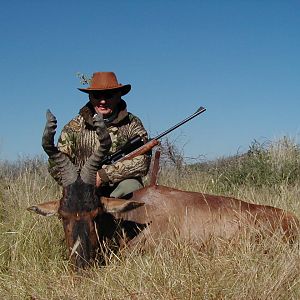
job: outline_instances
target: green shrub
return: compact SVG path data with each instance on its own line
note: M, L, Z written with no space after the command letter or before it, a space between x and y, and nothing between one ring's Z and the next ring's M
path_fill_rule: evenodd
M204 171L212 176L211 184L214 185L215 189L221 191L231 191L235 186L248 185L258 187L268 186L270 187L283 184L287 184L292 185L300 181L300 147L291 139L284 137L283 139L270 143L261 143L254 141L249 148L248 152L244 154L226 158L219 159L215 161L198 166L198 170Z

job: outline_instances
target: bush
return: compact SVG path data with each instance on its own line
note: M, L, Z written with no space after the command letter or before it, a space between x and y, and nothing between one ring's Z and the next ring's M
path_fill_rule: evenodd
M287 184L292 185L300 181L300 147L291 139L284 137L283 139L270 143L260 143L255 141L251 144L247 153L227 158L222 158L212 162L198 165L197 167L192 166L200 171L206 172L212 176L211 184L219 191L231 191L235 186L248 185L258 187L266 186L271 187L276 185Z

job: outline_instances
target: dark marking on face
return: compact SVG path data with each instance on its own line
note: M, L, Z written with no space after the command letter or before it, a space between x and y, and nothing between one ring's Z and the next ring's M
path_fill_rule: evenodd
M98 197L95 193L95 186L83 182L79 176L78 179L72 184L64 188L63 192L63 196L60 202L59 214L62 219L68 248L71 255L72 252L71 260L78 267L83 268L89 264L90 260L95 259L96 251L99 245L95 224L95 219L99 213L102 213L103 208L102 208Z

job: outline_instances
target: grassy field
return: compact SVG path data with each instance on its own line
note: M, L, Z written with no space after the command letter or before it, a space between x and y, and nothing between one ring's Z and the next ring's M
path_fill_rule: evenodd
M45 163L42 158L24 159L11 164L1 162L0 181L0 299L296 299L300 299L300 255L299 240L293 245L284 244L279 236L269 237L257 244L245 237L234 244L226 241L213 241L200 251L180 240L163 239L157 242L157 248L151 252L142 254L134 252L108 258L109 264L105 267L92 267L81 275L73 274L68 264L62 226L57 218L44 218L27 212L25 208L35 203L58 199L60 195L60 189L48 174ZM300 149L292 140L284 139L267 145L260 145L254 142L246 154L234 157L220 159L216 161L179 167L165 166L160 175L160 184L187 190L234 196L255 203L268 204L294 212L300 219Z

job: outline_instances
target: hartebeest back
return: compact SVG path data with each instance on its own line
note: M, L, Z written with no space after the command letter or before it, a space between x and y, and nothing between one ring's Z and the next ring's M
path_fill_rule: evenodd
M227 239L232 238L247 229L252 230L254 229L261 233L273 234L275 232L281 233L287 241L293 241L298 235L299 222L295 215L275 207L264 205L253 204L230 197L211 195L202 193L182 191L167 187L161 186L150 186L135 192L131 198L133 200L145 203L145 205L139 207L125 212L115 214L116 218L121 218L139 224L148 224L147 229L135 240L130 242L130 245L142 240L146 244L165 233L172 231L176 226L176 233L181 237L198 243L204 242L213 237L219 237ZM146 238L151 236L151 240Z

